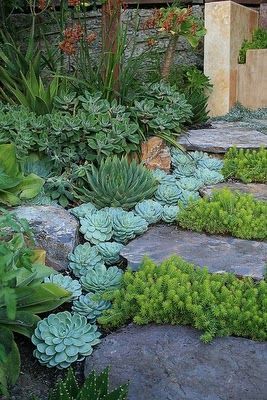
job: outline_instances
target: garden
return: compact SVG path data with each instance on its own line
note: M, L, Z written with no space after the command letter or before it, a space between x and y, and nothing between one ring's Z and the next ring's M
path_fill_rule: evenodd
M184 400L225 399L264 400L266 395L267 351L267 107L249 109L238 103L225 115L209 116L209 98L213 89L213 81L203 73L203 42L206 32L201 6L186 6L176 3L145 8L116 0L93 2L82 0L11 0L0 4L0 399L29 400ZM267 30L258 26L249 39L244 38L238 54L240 64L245 64L248 51L267 49Z

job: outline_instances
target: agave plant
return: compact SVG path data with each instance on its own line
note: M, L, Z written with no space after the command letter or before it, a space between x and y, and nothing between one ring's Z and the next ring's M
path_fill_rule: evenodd
M76 247L73 253L69 254L68 258L70 259L69 268L71 269L75 276L80 277L84 275L91 269L103 265L103 259L96 246L91 246L89 242L84 244L81 244Z
M179 211L179 207L177 206L171 206L165 205L163 208L162 216L162 220L167 223L171 223L177 220L176 219L176 218Z
M45 283L46 283L50 282L55 284L60 287L64 288L67 291L71 293L71 297L68 301L70 302L78 298L81 294L82 293L81 286L78 280L74 280L70 277L62 274L53 274L48 277L43 278Z
M113 232L112 229L112 221L110 215L105 211L98 211L92 214L88 214L83 218L80 219L81 225L80 230L84 235L85 239L89 241L94 244L97 244L101 242L109 241L112 237Z
M91 400L95 399L100 400L127 400L128 389L127 385L120 386L111 392L109 390L109 372L108 368L106 369L98 375L93 370L85 380L82 386L78 383L73 372L72 368L69 368L67 375L64 379L59 381L54 389L49 394L48 400L63 400L63 396L65 400ZM32 400L38 400L36 397Z
M102 293L108 291L116 289L120 286L123 272L119 268L115 267L116 266L107 268L103 265L95 269L90 270L86 275L81 277L81 284L84 290L88 292L98 293Z
M71 209L70 211L71 213L72 214L78 218L83 218L87 216L85 215L89 215L97 211L97 208L91 203L83 203L85 204L81 204L81 205Z
M152 224L158 222L161 218L162 213L163 209L162 205L159 202L151 200L145 200L142 202L138 203L135 207L135 211L138 215L146 220L148 224Z
M146 220L137 215L132 212L123 212L123 213L115 215L113 221L113 232L114 230L113 238L117 241L122 243L126 243L132 239L136 236L145 232L148 228L148 224Z
M111 303L108 301L102 300L97 299L95 294L89 293L88 294L79 296L79 299L73 302L72 311L84 316L91 322L89 323L94 323L98 317L102 315L103 311L108 309L111 307Z
M51 368L56 367L60 369L67 368L74 362L82 360L93 352L93 347L100 342L100 334L97 330L96 325L92 325L88 323L86 317L80 315L76 313L72 315L69 311L65 311L56 314L52 314L40 321L39 321L32 337L32 342L36 347L33 353L41 364Z
M92 166L92 173L87 172L86 177L85 184L83 188L78 189L84 200L91 201L99 208L108 207L121 207L127 210L132 208L140 201L152 197L157 187L157 181L149 170L142 165L138 164L134 159L130 164L126 158L119 159L117 156L113 156L101 161L99 168ZM89 189L85 186L89 184Z
M172 185L167 185L163 184L165 185L160 185L157 190L155 195L155 199L159 201L161 204L172 205L177 205L179 200L181 196L181 189L176 185L178 184Z
M109 265L113 265L117 263L120 259L120 253L123 247L124 247L123 244L115 242L103 242L105 243L100 243L96 246L103 259L105 263Z

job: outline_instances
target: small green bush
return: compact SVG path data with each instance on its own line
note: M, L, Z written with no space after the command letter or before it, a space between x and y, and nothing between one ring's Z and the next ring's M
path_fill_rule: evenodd
M227 189L214 192L210 198L203 198L199 200L191 202L188 206L181 208L177 218L179 225L184 228L200 232L203 231L213 234L230 234L237 237L247 239L267 239L267 202L255 200L252 195L233 192Z
M244 40L239 53L239 63L242 64L246 63L246 56L247 50L252 49L263 49L267 48L267 30L262 28L261 28L254 30L252 37L252 41Z
M259 151L254 150L250 150L238 149L233 146L226 154L224 158L224 166L222 171L225 178L235 178L243 182L247 183L254 182L258 182L267 183L267 149L262 147Z
M122 287L113 294L113 304L112 308L104 312L103 316L97 320L106 327L117 327L131 321L141 325L152 323L180 325L190 325L205 332L200 338L205 342L209 342L216 336L235 335L260 340L267 340L267 316L266 312L267 300L267 281L262 281L255 284L251 278L240 279L229 273L219 274L209 273L206 268L197 268L178 257L174 256L165 261L159 266L146 258L138 272L126 271L123 277Z

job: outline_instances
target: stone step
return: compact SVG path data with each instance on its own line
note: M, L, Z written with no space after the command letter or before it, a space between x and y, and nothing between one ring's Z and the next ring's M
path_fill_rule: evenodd
M239 182L223 182L225 183L220 183L215 185L209 186L204 187L200 189L200 194L203 196L210 196L214 190L218 190L223 188L227 188L233 191L239 191L239 192L252 194L255 198L259 200L263 200L267 201L267 184L252 183L248 184L243 183Z
M112 387L129 382L129 400L248 400L266 400L267 386L267 344L242 338L228 337L214 339L210 344L205 344L200 341L200 332L188 327L164 325L155 325L139 326L131 325L105 337L92 355L86 358L85 365L85 373L86 377L94 368L100 372L108 365L110 369L110 381Z
M186 150L195 151L203 151L211 153L225 154L231 147L236 146L237 148L252 149L257 149L262 146L267 147L267 135L247 127L243 126L239 126L234 122L216 121L211 124L211 128L201 129L193 129L180 136L179 143L183 145Z
M174 254L178 255L190 262L202 267L207 266L210 272L230 272L240 276L250 276L258 280L263 279L264 275L265 267L267 263L267 243L260 241L239 239L228 236L211 235L178 229L176 226L160 224L152 227L142 236L135 239L128 244L122 251L122 256L127 259L129 265L132 269L137 270L141 263L144 256L147 255L154 261L159 263Z

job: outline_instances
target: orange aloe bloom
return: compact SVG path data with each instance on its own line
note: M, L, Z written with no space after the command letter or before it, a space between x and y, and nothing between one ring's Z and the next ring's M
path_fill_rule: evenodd
M70 56L70 55L74 55L76 52L76 48L74 44L66 39L65 40L59 43L59 47L61 51Z
M80 5L81 1L82 0L68 0L68 6L70 6L75 7Z
M38 3L38 7L40 10L44 10L46 7L46 0L39 0Z
M96 40L97 34L94 32L90 33L86 38L87 39L85 39L88 44L90 44Z

